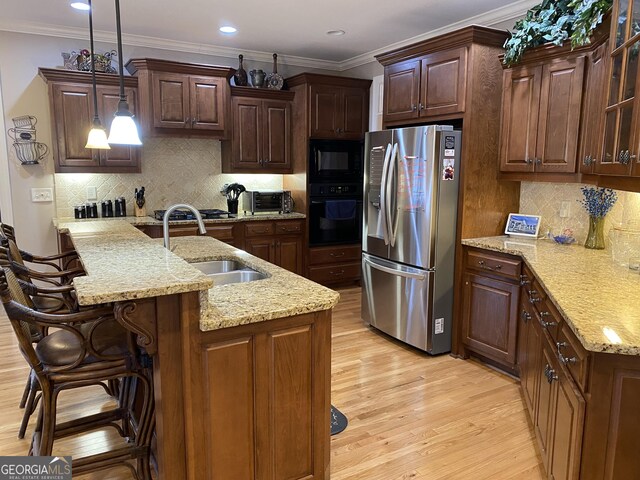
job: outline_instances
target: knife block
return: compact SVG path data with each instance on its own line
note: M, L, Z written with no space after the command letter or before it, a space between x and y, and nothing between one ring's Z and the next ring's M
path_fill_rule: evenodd
M144 206L141 208L134 202L134 211L135 217L143 217L147 216L146 210L146 206L142 205Z

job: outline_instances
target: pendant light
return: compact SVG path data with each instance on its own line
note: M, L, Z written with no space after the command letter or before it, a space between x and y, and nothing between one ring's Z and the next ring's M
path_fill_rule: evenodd
M93 125L88 135L88 139L85 148L96 149L110 149L105 130L100 121L98 113L97 90L96 84L95 65L94 40L93 29L91 0L88 0L89 14L90 51L91 59L92 84L93 92L93 104L94 112Z
M122 38L120 16L120 5L119 0L115 0L118 53L120 93L120 98L117 111L112 122L108 142L111 144L134 145L142 145L135 122L134 122L132 113L130 112L124 88L124 84L122 42Z

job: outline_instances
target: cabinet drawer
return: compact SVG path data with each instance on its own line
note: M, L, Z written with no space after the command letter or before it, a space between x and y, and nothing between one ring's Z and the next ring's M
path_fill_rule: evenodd
M466 267L514 279L519 281L520 277L522 261L514 257L499 255L477 250L467 250Z
M583 391L587 385L588 365L589 357L588 353L580 344L568 325L563 324L559 329L556 346L559 362L566 366L574 380Z
M275 222L275 234L292 234L301 233L303 230L302 221L282 221L280 222Z
M534 309L539 322L542 328L548 331L554 342L558 341L558 335L562 322L562 318L557 310L548 297L545 295L544 299L534 304Z
M359 261L362 254L362 250L360 245L347 245L349 246L327 247L310 248L310 265L325 265L335 263L354 261Z
M320 283L335 283L349 281L354 281L359 279L361 274L361 262L349 263L332 266L316 267L309 267L309 278L313 281Z
M233 225L224 225L218 226L206 225L207 235L214 238L225 242L229 242L234 240Z
M253 223L245 224L245 235L248 237L269 235L273 235L275 232L275 227L273 222L257 222Z

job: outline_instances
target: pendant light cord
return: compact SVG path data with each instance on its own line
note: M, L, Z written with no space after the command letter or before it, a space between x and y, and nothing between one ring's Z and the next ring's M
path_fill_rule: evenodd
M123 70L124 68L123 63L121 23L120 16L120 4L119 0L115 0L117 40L118 56L119 74L119 78L120 94L119 111L123 106L128 111L128 105L126 105L126 98L124 86L124 75Z
M95 63L94 44L94 34L93 30L92 9L92 1L88 0L89 10L89 14L90 46L92 81L93 97L94 117L93 121L95 126L96 125L100 124L98 113L97 86L96 85Z

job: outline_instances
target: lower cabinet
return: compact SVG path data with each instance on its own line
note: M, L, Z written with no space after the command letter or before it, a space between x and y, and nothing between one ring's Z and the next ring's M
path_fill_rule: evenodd
M343 245L309 248L309 257L308 278L315 282L325 285L331 285L356 282L360 280L361 276L361 261L362 249L360 244L354 245Z
M484 254L477 250L466 249L465 254L465 262L467 266L463 278L462 341L468 353L476 353L497 363L512 372L516 366L516 352L519 286L518 281L521 262L513 257L490 253Z
M254 239L245 239L245 251L262 259L295 273L301 274L303 257L302 248L302 239L299 237L278 237L274 236Z

